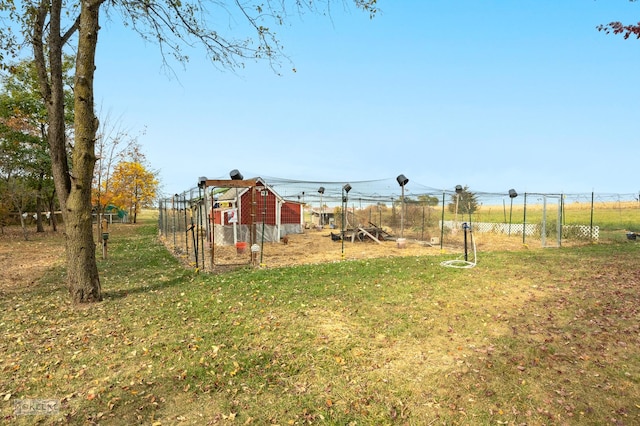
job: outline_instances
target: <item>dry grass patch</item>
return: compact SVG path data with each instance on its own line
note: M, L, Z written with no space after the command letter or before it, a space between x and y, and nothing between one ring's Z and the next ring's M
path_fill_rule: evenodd
M64 252L63 233L47 231L42 233L28 232L26 242L23 231L18 227L5 227L3 232L0 236L0 281L0 292L8 292L26 288L34 284L47 270L64 262Z

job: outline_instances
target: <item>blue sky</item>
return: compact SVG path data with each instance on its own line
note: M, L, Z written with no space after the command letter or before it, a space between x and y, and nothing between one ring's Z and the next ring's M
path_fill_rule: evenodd
M447 189L461 183L478 192L500 193L514 187L518 192L575 193L639 193L640 123L640 41L599 33L595 26L617 20L627 23L640 22L640 4L622 0L458 0L424 0L406 1L378 0L382 12L372 20L354 8L344 11L337 1L330 18L306 15L293 17L278 33L292 64L284 61L278 76L264 63L251 63L236 73L218 70L197 50L186 67L172 62L174 75L167 74L156 46L143 43L136 34L114 22L103 21L98 48L95 98L102 111L121 118L121 124L138 137L152 168L159 170L163 194L173 194L196 186L198 177L227 178L230 170L239 169L245 177L259 176L318 182L332 181L347 182L393 178L402 172L410 179L410 185Z

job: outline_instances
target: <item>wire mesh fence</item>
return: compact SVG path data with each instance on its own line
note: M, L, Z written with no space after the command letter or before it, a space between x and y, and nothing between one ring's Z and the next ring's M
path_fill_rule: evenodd
M222 267L242 265L269 265L286 250L288 240L318 236L335 245L317 245L297 253L302 257L324 250L331 250L332 259L345 258L343 247L337 257L338 246L363 248L368 245L398 248L411 244L426 248L443 250L460 247L462 230L492 238L494 249L516 245L559 247L563 245L630 240L640 231L640 207L639 194L569 194L517 193L513 190L497 193L476 192L459 186L450 190L439 190L413 183L401 185L393 179L359 182L309 182L267 178L249 181L246 187L225 187L223 182L211 187L199 186L159 201L159 230L165 244L192 266L205 270L215 270Z

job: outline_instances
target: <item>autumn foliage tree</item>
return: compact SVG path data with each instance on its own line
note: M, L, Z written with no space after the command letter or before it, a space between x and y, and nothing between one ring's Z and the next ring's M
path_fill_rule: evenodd
M115 165L119 162L129 158L142 163L144 158L137 140L127 129L121 126L121 121L112 117L109 112L102 117L99 130L97 134L96 149L98 160L94 169L94 178L92 188L92 204L95 211L100 217L110 205L114 205L113 199L114 195L111 184L111 178ZM99 238L104 231L101 220L96 230Z
M141 208L150 207L156 197L158 186L158 181L155 174L147 169L140 162L120 162L115 167L111 180L111 203L122 209L128 210L131 217L132 217L135 224L137 220L137 214Z
M622 34L625 40L633 36L638 39L640 39L640 21L636 24L624 24L618 21L614 21L604 25L599 25L597 29L606 33L607 34L611 33L617 35ZM638 0L628 0L631 2L635 2Z
M618 34L623 34L624 39L628 39L630 36L634 36L638 39L640 39L640 22L637 24L630 24L626 25L620 22L612 22L605 25L598 26L598 30L602 31L608 34L612 33L617 35Z

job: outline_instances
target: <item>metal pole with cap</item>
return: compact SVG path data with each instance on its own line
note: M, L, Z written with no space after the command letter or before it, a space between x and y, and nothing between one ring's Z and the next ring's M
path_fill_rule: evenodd
M324 194L325 190L325 188L321 186L318 190L318 192L320 195L320 203L319 216L320 214L319 220L319 224L322 229L324 224L323 219L323 210L322 195Z
M509 223L508 234L510 237L511 232L512 216L513 199L517 197L518 196L517 192L513 189L508 190L508 194L510 198L510 208Z
M341 258L344 259L344 248L345 228L346 210L348 201L347 196L348 192L352 189L351 185L348 183L342 187L342 219L341 242Z
M403 238L404 225L405 207L405 185L408 183L409 179L407 178L402 174L399 174L396 179L401 188L401 226L400 237Z

